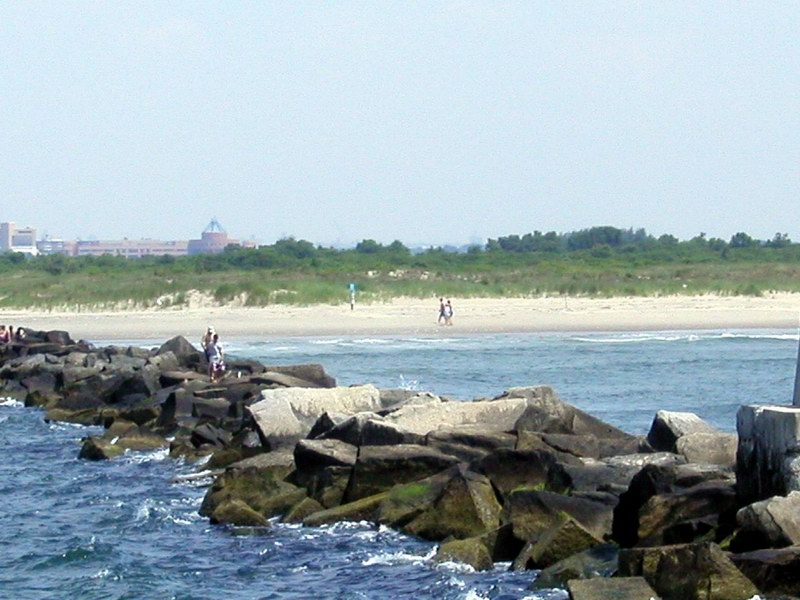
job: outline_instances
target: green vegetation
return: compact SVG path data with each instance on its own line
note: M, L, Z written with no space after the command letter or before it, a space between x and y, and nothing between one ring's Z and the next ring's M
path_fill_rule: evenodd
M347 300L347 284L357 282L361 304L403 296L424 298L442 295L456 297L517 297L557 295L605 297L627 295L650 296L684 294L758 295L771 291L800 291L800 246L781 233L764 242L739 232L728 241L700 236L683 242L668 234L655 238L642 230L596 227L566 234L537 232L490 239L487 244L460 251L435 248L414 254L400 242L384 245L366 239L352 249L338 250L291 238L255 249L230 248L221 254L177 258L157 257L135 260L112 256L71 258L58 255L29 258L13 253L0 254L0 307L40 308L75 307L79 309L186 306L198 292L219 302L248 305L340 303Z

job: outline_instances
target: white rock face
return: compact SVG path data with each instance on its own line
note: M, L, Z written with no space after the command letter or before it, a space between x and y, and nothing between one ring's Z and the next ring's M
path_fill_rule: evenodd
M736 434L717 432L719 433L693 433L682 436L676 442L677 453L683 456L691 463L707 463L733 467L736 462L736 456L738 441Z
M737 429L739 438L736 467L737 483L737 493L741 501L746 504L780 495L784 496L793 491L800 491L800 407L776 406L742 406L737 413Z
M480 424L486 432L513 431L516 422L524 412L527 405L527 400L519 398L500 400L468 402L437 402L405 406L386 416L385 420L391 422L409 432L424 435L439 428L465 425Z
M773 547L780 547L800 544L800 492L794 491L785 497L780 496L757 502L740 509L736 516L738 525L743 529L759 533L761 539L766 539Z
M317 389L307 388L286 388L262 391L262 400L249 406L248 410L253 416L262 438L268 440L273 447L293 443L306 436L318 418L325 412L351 415L362 411L376 411L381 409L380 391L372 385L359 386Z
M648 441L655 450L660 451L676 452L676 444L679 439L686 435L698 433L714 433L718 431L693 413L661 410L657 412L647 437Z

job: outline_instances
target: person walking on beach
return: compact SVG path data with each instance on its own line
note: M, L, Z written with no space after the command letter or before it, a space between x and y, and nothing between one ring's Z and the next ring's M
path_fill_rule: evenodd
M445 313L445 306L444 299L440 298L439 316L437 322L440 326L444 322L446 322Z
M0 325L0 343L4 344L8 344L11 340L11 336L9 331L5 325Z
M446 326L452 326L453 308L449 298L444 306L444 317Z

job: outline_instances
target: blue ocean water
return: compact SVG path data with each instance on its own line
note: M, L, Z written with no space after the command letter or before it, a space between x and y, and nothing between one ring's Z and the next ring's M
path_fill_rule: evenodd
M78 461L79 439L99 429L43 422L42 413L8 400L0 402L0 446L5 449L0 473L0 598L135 598L365 598L512 599L552 600L566 598L564 591L528 592L534 573L511 573L504 564L487 573L475 573L460 565L432 563L436 545L363 523L311 528L274 524L271 531L257 535L211 525L196 513L208 482L182 479L198 468L167 458L166 452L132 453L108 463ZM722 430L735 431L735 413L741 403L788 404L791 400L798 341L796 330L508 335L471 336L233 340L225 344L229 355L258 359L268 364L320 363L343 385L363 383L423 390L460 400L496 396L509 387L543 384L552 385L563 399L632 433L645 433L658 409L693 411ZM138 345L155 345L154 340L130 340Z

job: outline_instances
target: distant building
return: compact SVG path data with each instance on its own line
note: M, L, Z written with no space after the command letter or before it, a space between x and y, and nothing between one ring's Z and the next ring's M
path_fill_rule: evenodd
M187 256L188 241L162 241L149 239L135 240L124 239L117 241L76 241L73 256L96 256L111 255L129 258L141 258L149 256Z
M222 253L228 245L242 246L242 244L237 240L229 238L226 232L217 219L213 218L201 235L201 239L190 240L188 244L188 255Z
M9 251L22 252L33 255L41 254L46 255L60 254L68 256L101 256L105 255L122 256L128 258L141 258L149 256L171 256L175 257L201 254L220 253L230 245L252 248L257 247L254 241L243 242L229 237L215 217L202 233L200 239L175 241L163 241L151 239L89 240L67 241L46 236L44 240L36 241L36 230L32 228L18 228L12 223L0 223L0 252Z
M72 241L65 241L61 239L56 239L45 236L45 238L36 243L40 255L54 255L59 254L69 256L75 255L76 242Z
M18 252L33 255L37 255L38 251L36 243L36 229L28 227L22 228L17 226L12 222L0 223L0 252Z

